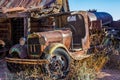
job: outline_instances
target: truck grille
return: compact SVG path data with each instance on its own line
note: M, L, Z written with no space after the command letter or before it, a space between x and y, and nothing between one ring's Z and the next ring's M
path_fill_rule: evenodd
M41 48L40 43L38 38L29 38L28 41L28 52L30 56L36 57L40 57L41 55Z

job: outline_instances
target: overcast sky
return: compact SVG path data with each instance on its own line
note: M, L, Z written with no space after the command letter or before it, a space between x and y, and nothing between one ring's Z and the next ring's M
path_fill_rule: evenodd
M104 12L106 12L112 15L114 20L116 20L120 19L120 0L69 0L69 4L70 8L71 11L76 10L86 10L93 9L97 9L97 11Z

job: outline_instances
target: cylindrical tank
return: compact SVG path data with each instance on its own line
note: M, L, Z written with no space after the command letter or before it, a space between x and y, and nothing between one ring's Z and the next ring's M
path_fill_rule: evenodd
M90 21L102 20L100 21L102 21L102 25L106 25L111 23L113 20L112 16L108 13L104 12L95 12L97 11L93 12L91 11L92 12L88 12L88 16Z

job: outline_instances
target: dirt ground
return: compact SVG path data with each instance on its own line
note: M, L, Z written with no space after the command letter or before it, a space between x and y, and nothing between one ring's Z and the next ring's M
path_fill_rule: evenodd
M106 69L108 68L104 69L100 72L97 73L97 79L95 80L120 80L120 70L112 69ZM0 60L0 80L13 80L13 74L10 73L6 66L6 64L5 60ZM15 80L16 80L16 79L15 78Z
M5 60L0 60L0 80L12 80L11 75L12 75L9 71L6 66L6 64Z
M98 79L96 80L120 80L120 70L112 69L106 69L108 68L104 69L100 72L97 74Z

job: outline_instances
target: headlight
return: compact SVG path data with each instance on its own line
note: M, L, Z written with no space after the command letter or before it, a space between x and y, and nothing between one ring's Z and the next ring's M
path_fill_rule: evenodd
M26 39L24 38L20 38L19 42L21 46L22 44L22 46L25 45Z
M41 45L45 45L46 41L45 37L43 36L41 36L39 40Z

